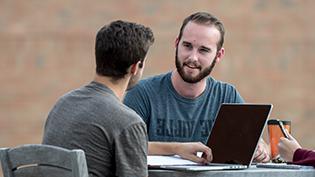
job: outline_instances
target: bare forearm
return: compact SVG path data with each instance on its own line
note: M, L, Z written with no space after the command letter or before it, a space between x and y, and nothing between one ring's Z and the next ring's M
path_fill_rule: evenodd
M178 155L183 158L186 159L191 160L198 163L206 163L212 161L212 153L210 148L199 142L188 142L184 143L174 142L149 142L149 155ZM197 152L201 152L206 154L202 157L197 156Z
M148 152L149 155L175 155L176 153L176 148L178 147L179 143L173 142L149 142L148 145L149 145Z

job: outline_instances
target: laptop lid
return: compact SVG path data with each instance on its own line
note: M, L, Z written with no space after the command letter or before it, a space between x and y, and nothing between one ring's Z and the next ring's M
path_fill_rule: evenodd
M221 106L217 114L215 123L213 127L210 135L208 139L207 145L211 148L213 155L213 163L217 163L240 164L250 166L253 159L255 151L257 147L258 142L261 136L267 120L272 108L272 104L237 104L225 103L221 105Z

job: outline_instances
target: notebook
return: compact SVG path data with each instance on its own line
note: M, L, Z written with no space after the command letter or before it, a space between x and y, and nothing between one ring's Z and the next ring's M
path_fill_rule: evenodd
M252 163L257 145L261 136L267 120L272 108L272 104L239 104L224 103L221 106L217 114L215 123L209 136L207 144L211 149L213 154L213 160L211 163L204 165L194 163L176 164L160 164L159 168L167 169L195 171L212 170L231 170L248 168Z

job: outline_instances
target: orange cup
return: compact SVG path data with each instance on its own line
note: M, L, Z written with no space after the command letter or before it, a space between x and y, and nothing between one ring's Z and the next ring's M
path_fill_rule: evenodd
M278 149L278 145L280 138L280 137L284 137L284 136L281 130L277 119L271 119L267 121L268 127L269 138L271 151L271 158L273 159L277 158L278 154L279 154ZM283 124L285 129L291 134L291 121L285 120L280 120Z

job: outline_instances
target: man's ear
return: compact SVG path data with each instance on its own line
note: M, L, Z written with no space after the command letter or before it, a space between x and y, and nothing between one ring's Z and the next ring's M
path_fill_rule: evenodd
M216 63L220 62L224 56L225 52L224 48L222 47L218 52L217 50L216 59Z
M136 63L131 65L130 68L130 72L132 75L136 75L139 69L143 67L144 63L144 61L139 61ZM142 65L142 67L139 66Z
M174 45L175 43L175 48L178 46L179 42L179 38L177 37L175 40Z

